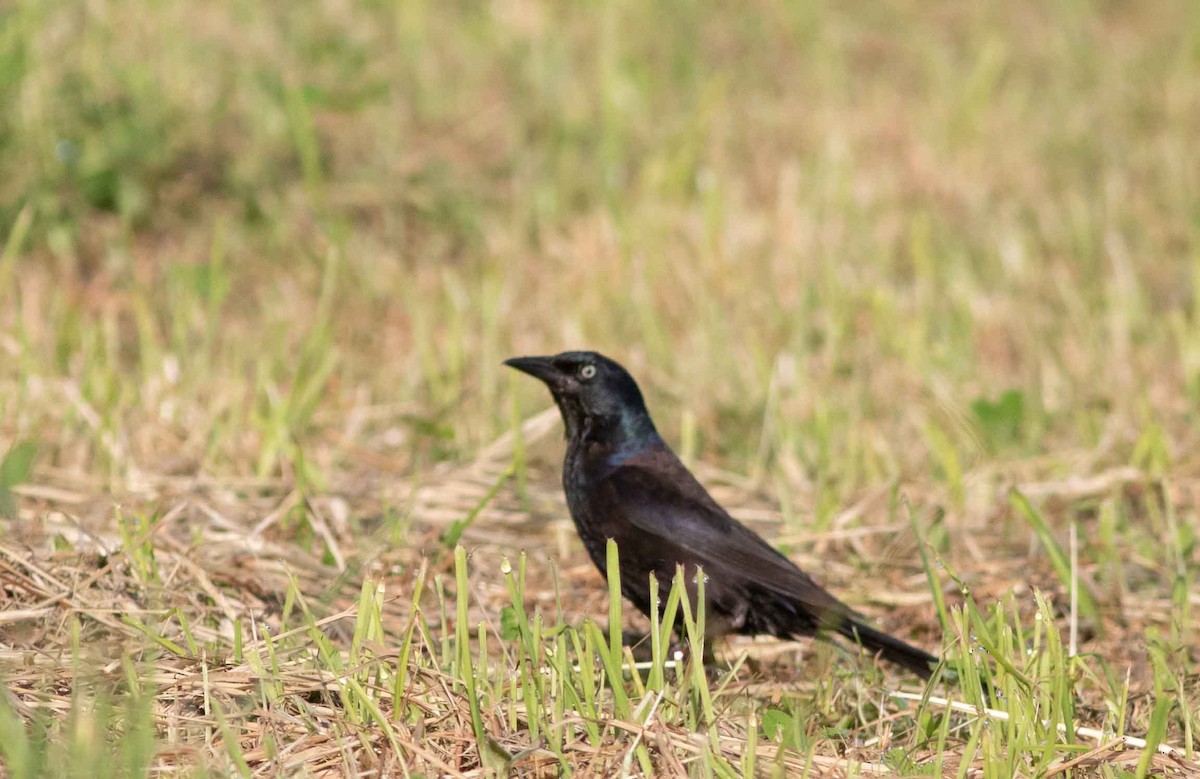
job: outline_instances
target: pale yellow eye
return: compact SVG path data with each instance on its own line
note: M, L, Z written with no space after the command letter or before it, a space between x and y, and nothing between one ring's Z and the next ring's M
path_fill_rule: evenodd
M580 370L579 375L584 380L589 380L596 375L596 367L591 364L585 364Z

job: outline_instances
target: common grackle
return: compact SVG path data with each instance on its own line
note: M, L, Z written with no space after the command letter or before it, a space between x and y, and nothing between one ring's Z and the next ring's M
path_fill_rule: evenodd
M554 356L518 357L504 363L546 383L563 417L567 441L562 481L571 516L592 561L605 575L607 538L617 542L622 594L646 615L650 609L649 576L655 574L664 593L670 588L678 564L683 566L693 602L696 596L695 571L699 565L705 576L706 635L713 638L727 634L768 634L782 638L838 633L927 679L938 661L934 656L870 626L753 531L734 519L713 499L658 434L636 382L620 364L595 352L571 351Z

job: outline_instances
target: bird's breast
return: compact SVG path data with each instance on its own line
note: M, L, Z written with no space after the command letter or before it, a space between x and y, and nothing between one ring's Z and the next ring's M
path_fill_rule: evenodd
M581 540L593 563L604 573L606 569L606 547L608 536L605 530L605 511L596 503L594 486L587 465L587 446L583 441L575 440L569 443L564 463L562 478L568 509Z

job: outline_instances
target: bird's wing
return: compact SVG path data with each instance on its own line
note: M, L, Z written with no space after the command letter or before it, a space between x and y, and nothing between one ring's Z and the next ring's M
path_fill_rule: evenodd
M679 549L681 560L701 565L709 577L722 581L744 581L798 602L815 615L823 615L822 621L840 622L841 618L854 616L852 610L834 597L757 534L730 516L669 451L627 460L604 477L604 486L610 489L624 516L640 532L656 538L660 549Z

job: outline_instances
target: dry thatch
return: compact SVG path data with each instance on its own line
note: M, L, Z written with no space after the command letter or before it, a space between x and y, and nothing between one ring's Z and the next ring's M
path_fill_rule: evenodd
M438 669L439 636L417 625L400 713L390 689L376 686L371 692L394 729L389 733L346 702L347 679L374 685L371 668L395 665L410 622L410 592L448 572L451 560L439 538L451 524L478 512L462 537L472 554L472 618L493 627L507 598L499 572L499 558L526 548L530 556L526 598L547 612L557 586L569 621L605 611L602 587L573 539L550 467L534 459L523 492L504 477L514 452L506 435L465 466L443 466L415 486L367 467L338 474L337 488L322 496L301 495L288 481L155 477L143 473L121 493L99 498L96 484L64 471L41 470L33 484L19 488L23 509L0 545L2 663L13 703L21 716L63 718L136 686L153 692L153 720L164 745L153 765L163 775L188 766L228 766L229 754L239 754L253 774L476 776L487 772L478 753L467 699L457 679ZM923 624L922 637L936 642L928 592L908 555L907 524L885 521L881 493L870 493L846 510L829 533L802 539L808 553L795 556L836 588L889 611L889 625ZM563 745L576 776L620 774L635 743L649 745L662 775L687 775L691 763L705 755L706 736L656 719L647 726L611 719L599 745L578 738ZM880 761L890 747L891 723L903 708L802 754L767 743L757 745L758 764L787 774L880 776L896 773L896 765ZM383 644L365 648L360 666L336 674L315 661L316 646L300 640L310 628L283 622L291 584L346 662L363 577L383 590ZM764 670L740 673L724 690L730 696L772 697L813 688L797 658L809 645L740 640L726 651L749 653ZM532 741L521 717L484 711L485 729L514 760L514 776L558 776L564 767L542 741ZM967 546L960 564L988 595L1037 583L1053 591L1053 577L1026 556L986 557ZM1027 484L1024 491L1051 499L1150 488L1140 473L1124 468L1058 482ZM1108 641L1087 643L1139 677L1138 659L1119 637L1162 617L1162 605L1148 600L1115 617ZM708 470L701 473L723 500L768 532L779 516L746 481ZM1127 742L1110 738L1091 750L1057 762L1048 776L1139 760ZM901 550L869 592L849 585L856 573L836 562L848 546L860 560ZM722 752L736 766L742 758L753 719L737 714L717 722ZM525 422L522 439L535 447L557 429L553 409ZM403 544L386 539L385 504L408 507ZM1200 769L1175 751L1155 757L1155 768L1180 773ZM944 775L957 775L959 751L942 754ZM308 536L291 526L297 511L307 518ZM978 756L964 775L982 776ZM908 755L916 764L933 758L933 753ZM426 586L429 615L437 608Z

